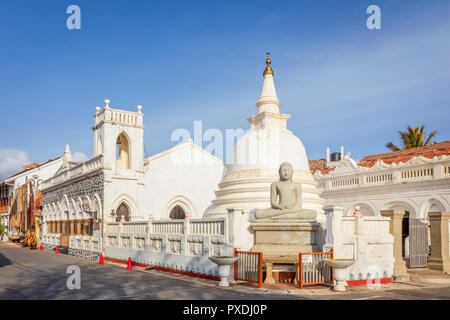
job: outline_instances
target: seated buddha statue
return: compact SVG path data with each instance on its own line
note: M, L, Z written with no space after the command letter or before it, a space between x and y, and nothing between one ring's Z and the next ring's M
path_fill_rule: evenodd
M289 162L285 162L280 165L279 172L280 180L271 184L271 207L266 209L257 209L255 212L255 219L258 220L266 219L277 220L289 220L294 219L315 220L317 213L315 210L307 209L302 209L301 192L301 184L292 181L294 171L292 166Z

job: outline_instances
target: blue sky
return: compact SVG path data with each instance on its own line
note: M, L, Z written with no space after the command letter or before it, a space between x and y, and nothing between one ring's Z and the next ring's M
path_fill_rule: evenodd
M203 120L203 129L249 128L246 118L256 113L255 103L260 93L266 51L271 51L277 93L282 104L281 112L292 115L287 127L302 139L310 159L324 157L326 146L336 152L342 144L357 159L369 154L386 152L385 142L399 143L397 131L409 125L425 124L428 131L439 129L438 141L450 140L450 89L450 1L444 1L242 1L39 1L1 0L0 5L0 105L2 117L2 137L0 141L0 176L12 173L21 164L28 161L42 162L62 155L66 143L81 158L92 156L92 126L96 105L103 107L105 98L111 99L111 107L135 111L138 104L144 106L145 146L149 155L162 151L174 145L170 138L172 131L178 128L193 130L194 120ZM366 26L366 8L372 4L380 5L382 30L368 30ZM67 30L66 25L66 7L76 3L81 9L81 30Z

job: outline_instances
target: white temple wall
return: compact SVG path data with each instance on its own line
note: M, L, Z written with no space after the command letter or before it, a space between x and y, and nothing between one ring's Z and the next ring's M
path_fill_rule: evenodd
M356 280L387 278L392 278L394 261L393 250L394 238L389 232L389 224L390 218L386 217L343 217L343 208L335 207L332 208L328 207L327 212L327 224L326 243L324 247L324 252L334 248L334 259L352 259L357 260L355 264L347 268L347 280L351 281Z
M184 210L187 215L190 214L193 219L198 219L203 218L212 201L215 197L215 192L222 177L224 168L222 161L214 157L191 142L188 142L148 158L149 163L146 167L146 171L144 179L145 187L145 206L144 219L148 219L152 215L154 219L169 219L169 215L172 208L178 205Z
M122 178L116 177L109 181L105 179L105 185L104 189L105 194L104 203L104 216L107 221L115 221L116 217L111 215L112 210L118 211L117 210L121 203L125 203L129 209L130 221L143 220L146 214L146 209L144 205L143 196L145 191L143 185L139 183L137 179Z

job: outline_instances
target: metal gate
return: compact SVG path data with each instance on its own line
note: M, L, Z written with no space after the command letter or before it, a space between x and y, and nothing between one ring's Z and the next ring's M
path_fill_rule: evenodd
M239 258L235 263L234 268L234 274L235 280L240 280L257 283L258 284L258 288L262 288L263 268L263 254L260 252L253 252L239 251L235 248L235 256Z
M334 259L333 249L329 252L299 253L299 262L298 279L300 290L305 285L311 285L328 283L333 281L332 272L332 268L325 264L325 259Z
M408 267L412 268L427 267L428 247L428 224L423 222L419 219L409 218L409 260Z

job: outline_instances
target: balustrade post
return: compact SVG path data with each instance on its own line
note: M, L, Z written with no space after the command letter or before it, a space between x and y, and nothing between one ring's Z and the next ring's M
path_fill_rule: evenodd
M405 210L382 210L381 213L382 216L390 217L389 227L390 231L394 238L394 244L393 248L394 262L393 279L396 281L409 280L409 276L407 272L406 263L403 259L402 252L402 226L403 218L405 214Z
M444 166L441 164L437 164L433 166L433 179L439 179L443 178L443 176Z
M441 270L447 273L450 273L450 269L449 238L450 234L449 226L450 212L429 212L428 214L430 218L431 228L431 256L428 262L428 268L432 269Z
M334 249L338 257L340 257L340 246L342 243L342 232L343 234L342 225L342 220L344 209L345 208L333 205L324 206L323 209L327 215L327 231L326 243L325 247L328 249Z
M185 219L184 222L184 230L183 235L184 233L187 237L188 234L190 234L190 223L188 219Z

